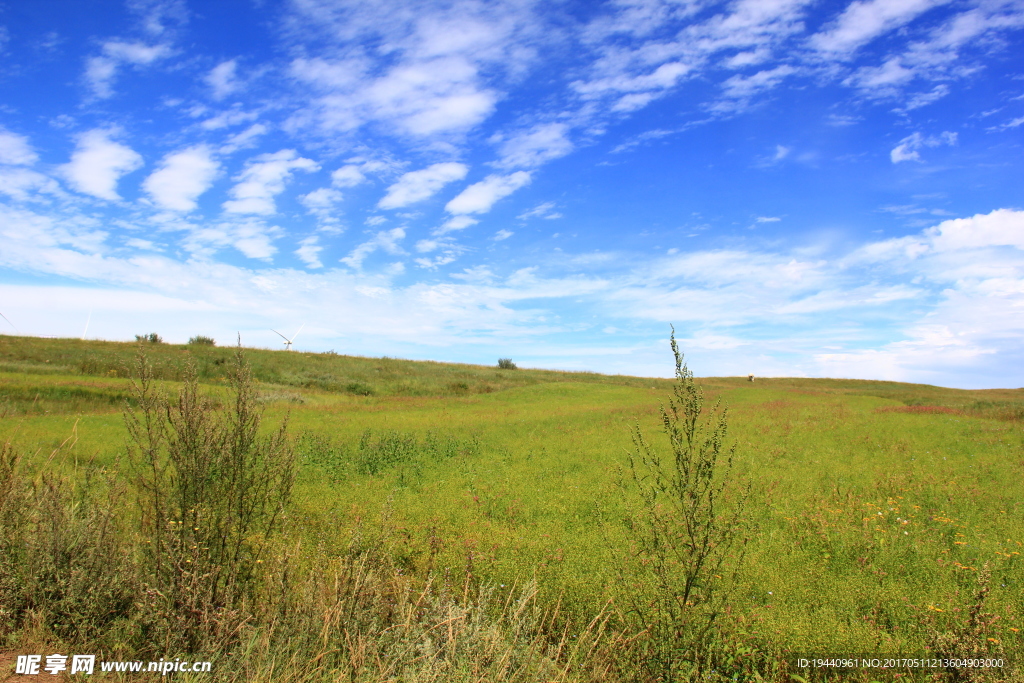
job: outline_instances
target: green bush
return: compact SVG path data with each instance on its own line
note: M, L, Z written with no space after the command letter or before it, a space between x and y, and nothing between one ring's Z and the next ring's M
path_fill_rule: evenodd
M190 345L211 346L215 346L216 344L215 340L211 337L206 336L202 335L196 335L189 338L188 343Z
M516 370L517 368L516 364L512 360L511 358L500 358L498 361L497 366L499 369L508 370Z
M136 342L149 343L156 344L163 343L163 339L160 335L155 332L141 335L135 335Z

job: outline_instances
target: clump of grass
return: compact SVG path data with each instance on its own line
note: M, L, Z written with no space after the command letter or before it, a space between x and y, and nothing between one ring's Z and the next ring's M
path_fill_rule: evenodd
M0 447L0 645L9 644L23 631L40 631L56 639L90 645L109 643L111 634L131 615L134 596L134 579L120 515L115 513L113 502L123 495L123 488L103 478L90 475L77 486L59 473L43 470L34 479L28 476L10 442Z
M376 393L375 389L370 385L360 382L352 382L345 385L345 391L351 394L362 396L371 396Z
M135 335L136 342L145 343L158 344L163 343L163 339L157 332L152 332L152 333L140 335Z
M466 439L429 430L421 439L415 433L392 430L378 430L368 429L363 431L355 444L340 443L322 433L310 431L304 432L298 439L297 449L303 462L313 465L326 472L333 482L341 481L355 475L379 475L402 466L407 466L415 473L428 463L444 461L452 458L476 456L480 449L479 440L472 438Z

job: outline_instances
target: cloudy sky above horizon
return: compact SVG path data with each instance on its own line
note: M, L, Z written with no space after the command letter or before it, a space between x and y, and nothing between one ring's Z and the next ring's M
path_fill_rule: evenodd
M695 374L878 378L973 388L1024 385L1024 0L678 0L443 2L316 0L120 0L0 2L0 314L1 333L122 339L153 331L176 343L198 334L274 349L300 328L296 349L490 364L506 356L525 366L664 376L673 370L666 340L672 324Z

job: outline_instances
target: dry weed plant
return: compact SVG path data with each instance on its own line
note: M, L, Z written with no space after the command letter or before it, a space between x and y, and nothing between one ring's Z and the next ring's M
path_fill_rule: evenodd
M295 470L295 456L286 437L287 421L269 436L259 435L262 413L251 371L239 347L228 375L234 396L229 409L220 412L209 399L201 397L195 363L186 364L183 386L173 402L156 393L152 369L140 348L131 390L138 408L126 404L125 419L128 432L127 456L138 507L138 531L141 540L144 601L147 605L149 639L160 644L164 652L181 648L191 653L210 646L211 641L230 640L247 617L243 605L255 595L258 567L271 536L276 532L290 496Z
M944 631L933 621L929 624L927 638L929 649L934 657L944 659L996 659L1004 655L1002 645L992 635L991 627L998 617L985 611L985 602L990 591L991 571L987 562L978 570L977 587L973 600L967 609L967 619L962 623L956 624ZM1003 671L996 669L947 667L941 672L935 674L934 680L952 683L981 683L988 680L998 680Z

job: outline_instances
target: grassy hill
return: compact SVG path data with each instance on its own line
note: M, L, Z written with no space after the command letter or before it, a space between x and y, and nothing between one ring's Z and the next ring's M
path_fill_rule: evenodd
M120 403L128 396L120 379L127 378L140 347L153 363L155 378L179 382L188 358L196 364L201 382L216 385L224 383L226 366L235 350L231 347L94 341L0 335L0 370L6 377L0 398L0 414L56 412L73 412L85 409L120 409ZM669 380L592 373L527 369L503 370L491 366L350 356L333 353L316 353L245 349L256 379L263 384L268 395L296 400L305 391L356 396L405 397L453 397L487 393L544 383L575 383L668 389ZM882 381L792 378L756 378L756 384L792 392L807 391L823 394L875 396L895 400L912 409L942 408L961 413L1003 419L1024 419L1024 390L960 390L924 385ZM746 378L705 378L700 381L712 389L733 389L747 385ZM115 381L68 380L71 376Z
M653 681L650 653L660 651L630 605L660 595L628 522L642 508L627 474L637 426L662 457L670 456L658 410L674 386L670 380L246 349L261 395L265 430L286 420L298 467L290 507L266 552L252 601L242 604L246 627L220 632L227 614L205 616L209 637L204 655L222 662L217 680L468 680ZM787 378L700 378L707 395L730 406L728 444L736 444L731 501L744 483L751 488L744 515L746 552L729 582L729 599L710 637L701 680L825 680L792 664L796 654L952 653L993 656L1024 651L1024 566L1024 390L968 391L889 382ZM18 470L39 504L33 524L59 513L67 528L93 529L104 514L124 525L110 543L132 568L146 556L125 453L124 402L133 402L128 376L138 345L0 336L0 438L21 454ZM91 632L62 630L55 593L46 593L24 622L14 623L0 611L0 647L35 642L56 648L88 645L115 654L148 642L143 634L186 629L147 622L138 579L88 563L91 586L132 586L127 615ZM195 361L203 393L224 410L232 407L227 379L234 349L144 343L160 392L177 394L189 356ZM899 679L876 671L844 672L837 680L961 680L959 671L901 670ZM42 497L48 480L70 492L67 499ZM32 553L69 541L36 528L48 541ZM153 646L153 656L179 656Z

